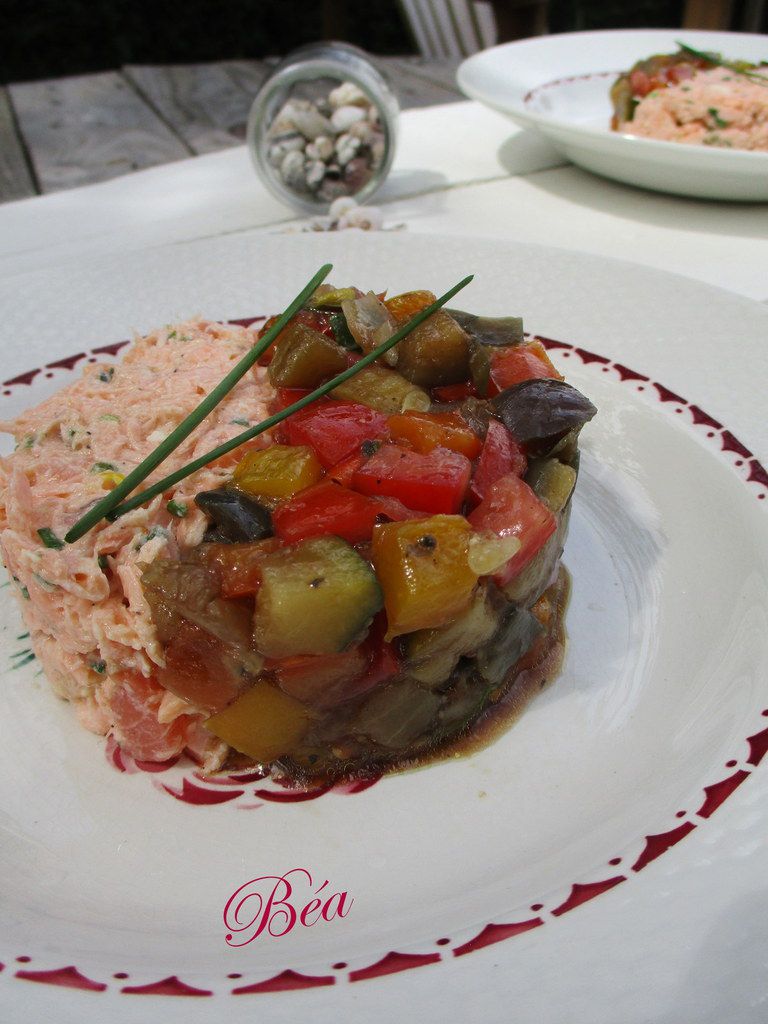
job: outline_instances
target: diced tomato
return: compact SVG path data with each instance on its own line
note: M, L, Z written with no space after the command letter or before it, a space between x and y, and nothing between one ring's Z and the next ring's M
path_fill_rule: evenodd
M488 391L489 395L494 395L524 380L542 378L563 379L550 361L542 344L536 340L529 343L502 350L491 355Z
M679 63L667 69L666 78L671 82L675 84L689 79L695 74L695 68L689 64L683 63Z
M115 735L122 748L138 760L157 762L166 760L180 753L184 747L186 730L191 720L190 716L182 715L167 723L159 723L157 713L164 691L154 679L144 677L136 673L125 672L115 677L115 686L109 697L108 703Z
M459 414L454 412L432 413L412 411L407 413L390 416L388 422L390 433L393 439L407 441L417 452L428 453L438 446L463 454L472 459L477 457L483 444L466 422Z
M331 467L352 454L364 440L388 437L387 416L367 406L350 402L329 401L319 405L313 404L289 418L286 422L285 430L291 445L308 445L313 448L323 466Z
M326 480L299 493L278 505L273 514L273 523L275 534L287 543L295 543L313 537L332 535L340 537L352 545L370 540L375 523L387 520L399 521L418 517L418 513L413 512L393 498L371 498L333 482Z
M531 560L554 532L557 524L554 514L536 495L528 485L513 473L499 479L490 486L483 500L468 517L470 523L477 532L489 532L502 537L515 536L521 541L521 548L493 578L502 587L515 577Z
M633 70L630 76L630 85L634 96L644 97L654 88L653 81L655 81L643 71L639 70Z
M311 393L309 390L297 388L277 388L274 397L271 402L270 411L274 413L283 410Z
M527 459L523 450L504 425L498 420L490 418L483 448L477 461L470 486L470 495L475 503L479 503L488 492L491 486L500 478L511 473L522 478L527 468Z
M478 397L478 393L477 389L472 381L451 385L440 386L432 388L432 397L439 402L447 402L460 401L468 397Z
M442 448L436 448L427 454L412 451L393 444L385 444L354 473L353 485L356 490L369 495L385 495L396 498L409 508L417 508L425 512L452 514L460 511L467 489L471 472L471 462L465 455Z
M232 659L225 658L226 646L206 630L187 620L180 619L173 637L164 645L165 666L156 670L158 681L167 689L178 696L208 710L216 711L223 708L238 696L244 685L244 681Z
M306 704L318 707L327 707L349 698L357 680L365 675L369 666L370 654L364 647L358 646L339 653L323 655L306 655L284 658L274 663L275 678L281 690Z
M367 456L358 451L354 454L347 457L328 469L327 474L328 478L346 487L351 487L354 474L366 460Z
M220 582L220 593L223 598L236 598L245 597L256 593L261 581L261 563L265 553L274 551L282 545L275 537L253 543L218 543L203 545L198 550L205 563L217 572Z

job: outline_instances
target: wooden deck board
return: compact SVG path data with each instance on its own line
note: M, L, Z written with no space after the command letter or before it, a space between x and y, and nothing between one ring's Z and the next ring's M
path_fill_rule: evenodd
M23 198L36 194L37 190L24 153L22 144L18 136L12 110L6 90L0 86L0 203Z
M253 99L268 72L266 64L254 61L249 63L247 76L241 62L168 66L126 66L125 73L138 91L196 154L209 153L243 143L248 112Z
M121 74L113 71L91 75L8 86L20 130L30 153L41 191L48 192L108 179L122 174L189 156L191 151L168 127L136 92Z
M15 84L0 90L0 202L40 192L44 193L96 182L196 154L213 152L242 143L250 104L277 58L258 61L225 61L216 63L168 66L133 65L117 71L47 81ZM430 61L420 57L376 57L376 61L388 75L404 109L454 101L462 97L455 84L455 61Z

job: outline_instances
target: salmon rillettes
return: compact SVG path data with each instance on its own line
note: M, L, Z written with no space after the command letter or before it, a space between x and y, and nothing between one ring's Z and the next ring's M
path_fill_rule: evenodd
M0 461L0 547L37 655L56 694L72 702L84 727L113 737L138 760L163 761L186 749L207 770L255 762L292 784L360 777L442 755L479 728L504 698L520 704L557 671L562 652L567 584L560 560L578 468L578 434L596 410L553 366L541 342L524 334L518 317L490 318L448 309L437 311L377 361L273 429L113 522L103 522L72 545L60 540L80 516L150 453L257 341L258 328L191 320L136 339L119 365L89 364L80 380L2 427L16 436L16 450ZM150 484L288 405L359 360L435 299L425 290L393 296L323 285L281 333L270 350L148 480Z

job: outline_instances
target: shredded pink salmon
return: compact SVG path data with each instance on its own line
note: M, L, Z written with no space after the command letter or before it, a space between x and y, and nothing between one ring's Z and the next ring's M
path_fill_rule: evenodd
M208 521L193 503L194 494L220 486L227 480L243 449L187 478L176 489L110 524L104 521L80 540L59 550L44 545L37 531L46 526L60 539L92 503L104 496L107 489L146 457L225 375L256 340L257 329L193 319L135 339L120 364L88 364L81 379L9 422L0 421L0 430L14 434L17 447L12 455L0 458L0 553L13 581L32 646L56 694L74 704L82 725L99 734L113 733L121 744L140 760L166 760L188 747L207 769L219 767L227 747L200 728L200 710L168 694L153 680L154 667L163 665L163 655L140 584L142 569L156 557L177 558L180 549L200 543ZM147 480L157 480L265 418L272 391L262 368L250 371L187 440ZM183 518L174 517L167 508L170 498L188 510ZM268 443L266 435L251 444L256 448Z

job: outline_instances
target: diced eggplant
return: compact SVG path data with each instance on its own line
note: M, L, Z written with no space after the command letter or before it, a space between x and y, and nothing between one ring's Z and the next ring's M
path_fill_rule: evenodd
M479 316L456 309L449 308L445 311L452 316L470 337L474 341L481 345L490 346L508 346L522 343L524 339L523 321L521 317L496 317Z
M479 651L476 660L476 670L489 686L494 687L501 685L510 670L529 649L543 631L543 627L532 613L527 609L509 605L502 616L497 632L493 639Z
M270 511L256 501L239 490L222 488L217 490L201 492L195 498L195 502L200 509L212 518L218 540L234 543L239 542L253 542L273 535Z
M407 670L410 676L428 687L440 685L449 677L461 656L473 654L496 633L500 615L500 604L492 599L489 586L481 586L477 590L469 607L445 627L420 630L407 636L404 641Z
M469 374L470 341L467 334L447 312L439 310L414 329L398 346L398 371L413 383L426 388L455 384L466 380Z
M492 399L491 403L495 412L518 442L526 447L532 455L547 455L557 443L571 431L578 430L595 415L597 410L591 402L576 389L562 381L549 378L528 379L507 389Z
M274 387L312 389L341 372L347 368L347 358L344 352L332 339L295 319L282 332L275 346L268 370L269 379Z
M440 706L440 697L421 687L415 680L402 679L376 690L366 702L351 724L353 733L365 736L379 746L396 751L407 747L428 732Z
M339 652L363 638L374 616L383 606L382 591L373 569L349 544L337 537L328 536L305 541L264 555L254 617L254 635L257 648L269 658L283 658L298 655L319 655Z

